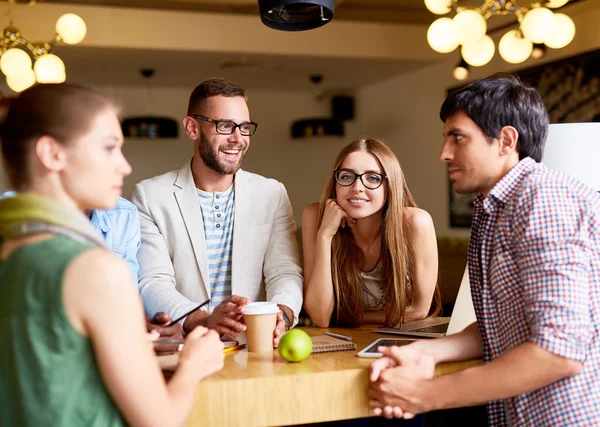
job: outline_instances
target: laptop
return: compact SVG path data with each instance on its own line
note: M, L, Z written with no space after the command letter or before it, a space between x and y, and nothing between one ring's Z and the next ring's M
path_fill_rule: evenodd
M457 333L461 331L476 320L476 318L471 297L468 273L468 266L465 270L451 317L443 317L431 318L405 324L398 328L392 328L386 327L375 329L374 332L406 336L409 337L436 338Z

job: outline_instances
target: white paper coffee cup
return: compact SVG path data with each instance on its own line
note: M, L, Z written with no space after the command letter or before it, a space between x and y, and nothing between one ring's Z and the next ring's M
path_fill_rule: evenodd
M246 335L248 351L253 352L273 352L273 334L276 326L277 318L277 314L280 310L276 303L268 302L253 302L244 306L244 322L247 326Z

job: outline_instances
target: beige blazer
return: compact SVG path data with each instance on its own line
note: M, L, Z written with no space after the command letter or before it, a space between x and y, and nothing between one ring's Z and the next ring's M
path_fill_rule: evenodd
M189 162L180 169L143 181L136 185L131 200L139 209L141 230L141 246L138 252L139 270L139 288L148 316L162 310L175 319L210 297L209 275L202 214ZM296 228L289 199L285 187L278 181L240 170L235 175L235 205L232 256L232 294L246 297L253 301L271 301L288 306L294 311L295 324L302 305L303 293L303 279L297 243L295 237Z

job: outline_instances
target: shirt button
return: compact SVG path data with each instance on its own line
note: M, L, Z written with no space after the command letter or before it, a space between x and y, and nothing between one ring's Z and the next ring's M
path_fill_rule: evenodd
M219 207L220 206L215 206L215 210L216 208L218 211Z
M218 215L217 213L217 217L220 218L221 216L220 212Z
M218 199L221 197L218 195L215 196L217 200Z
M216 228L220 228L221 225L220 224L216 224Z

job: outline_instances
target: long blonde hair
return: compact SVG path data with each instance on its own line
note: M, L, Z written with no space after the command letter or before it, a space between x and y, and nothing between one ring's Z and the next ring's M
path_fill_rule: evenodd
M380 263L386 283L384 299L387 301L385 326L394 326L404 321L405 308L414 303L414 291L411 280L414 275L414 261L412 236L404 214L404 207L416 207L415 201L407 185L397 157L382 141L372 138L362 138L352 142L343 149L336 158L332 172L321 196L318 221L318 226L321 225L327 199L336 198L336 184L333 173L350 153L361 151L372 154L380 163L387 178L387 200L383 207L382 218ZM334 318L337 325L351 326L356 327L362 324L364 310L363 283L360 274L360 267L364 260L364 253L356 243L350 229L347 227L339 229L332 241L332 260L331 271L335 297ZM435 313L439 312L440 301L439 290L436 285L435 304Z

